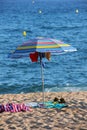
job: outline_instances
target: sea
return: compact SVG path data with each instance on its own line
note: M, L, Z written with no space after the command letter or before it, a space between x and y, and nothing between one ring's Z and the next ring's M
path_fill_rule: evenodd
M67 92L76 91L87 91L87 0L0 0L0 94L5 94L12 93L10 94L25 93L38 92L42 92L42 86L41 67L39 62L35 63L31 62L31 61L28 56L27 58L15 59L8 58L8 54L12 51L16 49L16 47L22 44L32 38L39 37L47 37L61 40L65 42L66 43L68 43L77 49L77 51L71 53L51 55L51 60L49 61L43 59L43 61L45 65L43 69L44 83L44 91L47 92L54 92L69 91ZM26 32L26 36L23 35L24 30Z

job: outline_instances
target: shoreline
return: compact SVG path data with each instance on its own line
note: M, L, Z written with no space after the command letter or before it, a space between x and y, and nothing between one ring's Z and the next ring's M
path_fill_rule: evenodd
M5 130L9 129L27 130L36 130L34 129L43 130L68 130L72 129L77 130L86 130L87 126L87 91L82 91L78 92L45 92L45 101L53 100L56 97L60 98L62 96L65 100L68 105L68 107L60 109L51 108L45 109L47 108L32 108L33 111L31 113L30 111L24 112L18 112L14 113L6 112L0 113L0 129ZM16 103L21 103L38 102L42 102L42 93L26 93L24 94L6 94L0 95L0 104L4 104L13 102Z
M21 101L25 102L26 101L33 102L37 102L35 101L39 102L43 101L43 93L42 92L32 92L28 93L21 93L15 94L11 93L7 94L0 94L0 104L3 103L8 103L5 101L13 101L13 102L17 101L21 103ZM61 97L65 98L65 99L67 103L67 97L70 96L71 93L71 97L75 98L76 97L78 97L79 99L80 93L82 98L82 95L87 94L87 91L82 91L74 92L76 91L70 92L63 91L61 92L46 92L44 93L45 95L45 101L52 100L56 97L60 98ZM74 96L75 94L75 97Z

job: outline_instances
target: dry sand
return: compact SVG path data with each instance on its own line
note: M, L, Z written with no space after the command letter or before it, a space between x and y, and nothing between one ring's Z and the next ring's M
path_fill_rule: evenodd
M55 93L45 93L45 101L52 100L56 97L60 97L62 96L66 101L68 105L69 106L60 110L56 109L35 108L33 108L33 112L28 112L30 111L24 112L20 112L14 113L6 112L0 113L0 130L37 130L35 129L42 130L87 130L87 92L59 92ZM41 102L42 100L42 93L30 93L26 94L16 94L0 95L0 104L5 104L9 102L22 103L36 102L37 101Z

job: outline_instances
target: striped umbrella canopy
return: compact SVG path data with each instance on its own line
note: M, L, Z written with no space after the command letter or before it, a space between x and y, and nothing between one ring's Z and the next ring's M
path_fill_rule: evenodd
M17 47L15 51L11 51L13 52L9 54L9 57L13 58L17 58L28 57L29 55L29 53L37 52L42 53L48 52L55 53L55 52L61 54L59 53L70 52L76 51L76 48L72 47L71 45L67 44L62 41L55 39L41 37L37 37L39 38L31 39L27 42L26 42L21 45Z
M30 39L30 40L26 42L21 45L20 45L15 49L17 50L12 51L9 55L10 58L16 58L29 57L30 55L31 60L34 61L38 61L38 57L40 57L41 69L42 81L43 97L43 103L44 101L44 77L43 73L42 60L43 57L46 57L46 55L44 54L48 53L48 61L50 58L50 53L55 53L60 54L66 52L70 52L77 51L76 48L75 48L70 45L59 40L50 38L38 37L39 38ZM34 59L32 59L32 58L33 55L33 58L36 58Z

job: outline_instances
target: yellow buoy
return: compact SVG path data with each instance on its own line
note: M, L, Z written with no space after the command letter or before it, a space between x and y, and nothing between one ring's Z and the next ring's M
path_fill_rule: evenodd
M42 12L40 9L39 11L40 15Z
M27 35L26 31L23 31L23 36L26 36Z
M76 9L76 13L79 13L79 11L80 10Z

